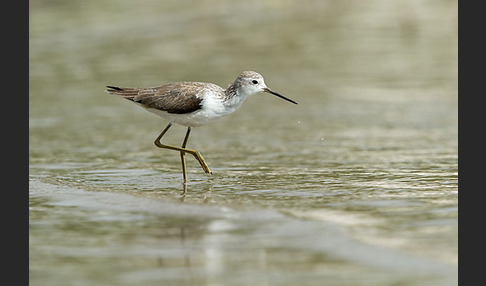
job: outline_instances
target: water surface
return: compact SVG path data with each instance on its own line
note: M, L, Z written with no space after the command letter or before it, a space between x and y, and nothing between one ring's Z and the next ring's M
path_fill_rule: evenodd
M73 2L34 1L30 3L29 188L29 278L32 285L457 285L457 2L446 1L417 3L408 1L323 1L304 3L300 1L173 1L101 1ZM152 86L181 80L208 81L226 87L243 70L256 70L264 76L268 87L298 102L297 106L267 94L250 97L237 112L205 127L194 128L187 146L202 152L214 175L205 175L191 156L187 158L189 183L184 197L179 153L156 148L152 142L168 122L131 103L105 93L105 85ZM181 144L186 129L175 125L164 138L168 144Z

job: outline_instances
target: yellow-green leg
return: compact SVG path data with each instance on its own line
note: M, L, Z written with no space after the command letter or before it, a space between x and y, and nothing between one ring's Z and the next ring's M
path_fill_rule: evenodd
M186 170L185 157L185 153L186 152L182 151L180 153L182 165L183 175L183 179L184 183L187 182ZM185 148L187 143L188 139L191 129L192 128L188 127L183 143L181 147L181 148Z
M210 169L202 156L199 151L189 149L185 149L191 129L189 126L181 148L179 147L168 145L162 144L160 141L161 139L172 125L171 121L156 139L154 143L157 147L167 149L179 151L181 155L181 157L183 172L184 182L186 182L187 177L186 173L185 154L186 153L192 154L200 164L203 170L207 173L211 173Z

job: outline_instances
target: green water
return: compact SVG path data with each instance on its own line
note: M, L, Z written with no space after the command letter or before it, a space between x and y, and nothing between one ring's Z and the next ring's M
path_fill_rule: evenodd
M449 1L117 1L30 1L29 190L29 278L31 285L457 285L457 165L457 2ZM127 101L104 93L105 85L148 87L178 81L207 81L226 87L243 69L260 72L270 88L298 102L297 106L267 94L250 97L237 112L207 126L194 128L187 147L201 151L214 174L206 175L192 157L187 157L189 180L185 197L180 195L183 190L179 153L156 148L153 141L168 122ZM186 130L180 126L173 126L164 138L166 143L180 145Z

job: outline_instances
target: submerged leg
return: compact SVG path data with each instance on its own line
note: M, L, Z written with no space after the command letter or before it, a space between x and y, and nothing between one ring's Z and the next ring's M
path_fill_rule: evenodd
M154 143L157 147L167 149L173 150L181 152L181 160L184 156L186 152L193 155L200 164L203 170L207 173L211 173L211 172L207 164L202 156L199 151L188 149L185 148L189 135L190 131L189 127L184 140L183 147L179 147L168 145L162 144L160 141L163 136L168 130L172 125L171 121L167 126L156 139ZM184 182L186 178L185 167L185 159L183 159L183 164Z
M182 165L183 174L183 178L184 184L187 180L186 171L185 157L185 153L186 152L182 151L180 153ZM188 127L183 143L181 147L181 148L185 148L187 143L188 139L191 129L192 128Z

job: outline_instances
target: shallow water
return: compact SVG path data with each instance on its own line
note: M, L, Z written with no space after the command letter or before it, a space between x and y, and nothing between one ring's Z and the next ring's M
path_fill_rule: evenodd
M35 1L30 3L30 52L29 141L30 190L29 277L31 285L391 285L457 285L457 3L448 1L430 2L391 1L299 2L173 1L148 1L128 2L103 0L76 2ZM182 80L207 81L226 87L242 70L260 71L269 87L300 103L296 106L268 94L253 96L235 113L207 126L193 129L188 146L202 152L214 175L204 174L195 160L187 156L189 182L184 197L179 153L156 148L152 142L167 122L124 100L104 93L104 85L151 86ZM164 138L170 144L181 144L186 128L174 126Z

